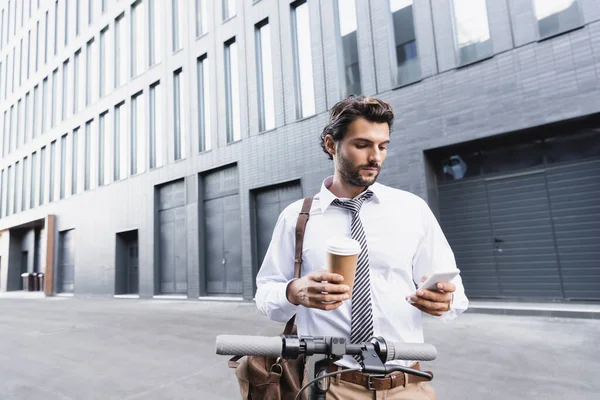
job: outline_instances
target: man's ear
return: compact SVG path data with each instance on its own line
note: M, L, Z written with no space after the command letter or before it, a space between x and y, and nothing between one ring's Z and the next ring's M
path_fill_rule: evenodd
M329 154L331 154L333 157L336 153L336 143L332 136L332 135L329 135L329 134L325 136L325 146Z

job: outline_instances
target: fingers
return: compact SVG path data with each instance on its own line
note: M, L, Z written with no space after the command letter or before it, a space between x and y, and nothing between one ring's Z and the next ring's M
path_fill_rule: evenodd
M449 302L452 298L451 293L446 293L445 291L441 292L424 289L419 289L413 296L422 298L426 300L429 300L433 302Z
M310 279L316 282L321 282L325 281L330 282L341 282L344 278L339 274L332 273L325 270L319 270L313 272L306 276Z
M441 316L444 314L445 310L444 311L436 310L432 310L422 305L415 303L414 302L413 306L421 311L434 316Z
M316 284L311 284L309 288L311 292L316 293L326 292L335 294L339 293L343 294L350 291L350 287L346 285L341 285L329 283L318 283Z
M450 282L441 282L437 284L437 288L440 290L443 290L444 292L451 293L455 291L456 289L456 287L454 283Z

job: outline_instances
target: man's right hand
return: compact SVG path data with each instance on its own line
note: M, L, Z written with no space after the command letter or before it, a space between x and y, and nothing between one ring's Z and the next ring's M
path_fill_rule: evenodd
M301 278L295 280L289 283L286 292L288 301L295 305L301 305L308 308L315 308L325 310L333 310L338 308L342 305L342 301L349 299L349 286L345 285L336 284L336 282L340 282L344 279L341 275L329 272L325 270L317 270Z

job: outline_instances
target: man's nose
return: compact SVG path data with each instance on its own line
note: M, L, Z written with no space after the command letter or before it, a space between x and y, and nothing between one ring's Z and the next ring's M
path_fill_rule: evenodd
M369 157L369 162L375 162L379 164L382 160L383 156L383 152L378 148L375 148L370 152Z

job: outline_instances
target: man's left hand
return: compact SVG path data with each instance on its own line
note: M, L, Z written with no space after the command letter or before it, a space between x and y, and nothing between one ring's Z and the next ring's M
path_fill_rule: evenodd
M450 282L441 282L436 285L439 290L418 289L416 293L406 297L411 299L414 303L411 305L426 313L435 316L441 316L445 312L450 310L454 291L456 290L456 286ZM424 282L427 278L427 276L423 276L420 283Z

